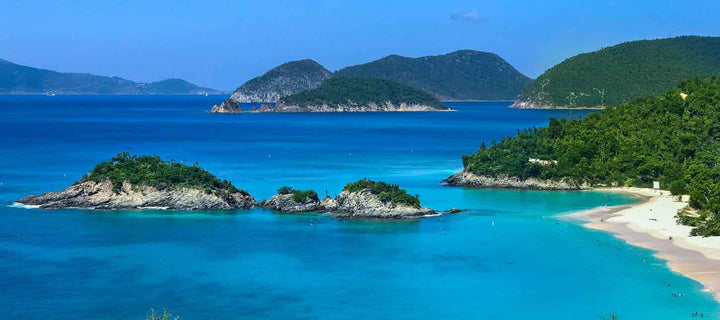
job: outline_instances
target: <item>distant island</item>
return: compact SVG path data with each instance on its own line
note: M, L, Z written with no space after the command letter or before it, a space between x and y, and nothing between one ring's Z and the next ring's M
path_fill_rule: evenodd
M225 110L231 110L240 103L277 103L283 97L318 88L323 82L331 78L373 78L393 81L420 89L440 100L514 100L531 80L519 72L511 65L496 54L470 50L462 50L443 55L412 58L393 55L368 63L344 68L332 73L317 62L307 59L289 62L276 67L263 74L244 83L224 102Z
M462 50L442 55L413 58L396 55L391 55L378 60L363 64L347 67L339 70L332 76L343 77L378 78L399 82L426 91L441 100L512 100L516 99L525 86L530 83L531 79L517 71L514 67L498 55L493 53L471 50Z
M488 146L483 143L476 154L463 156L463 170L445 180L448 185L480 188L583 189L594 187L627 186L649 188L656 181L676 195L690 194L690 206L696 211L679 215L679 221L694 226L693 234L707 236L720 236L720 197L716 196L720 187L720 168L717 164L720 136L720 77L690 80L664 95L635 100L577 120L559 120L551 118L547 127L525 129L513 137L507 137Z
M20 199L18 203L47 209L84 208L104 210L120 209L124 210L139 209L208 210L227 209L249 209L257 203L246 191L237 188L227 181L219 179L196 164L189 166L178 163L173 160L169 162L161 160L159 156L132 156L125 152L117 155L108 161L98 164L91 172L69 187L61 191L30 196Z
M673 88L682 81L696 77L720 75L720 37L683 36L674 38L634 41L621 44L572 57L549 69L524 89L521 95L512 107L517 108L600 108L607 106L615 106L634 99L654 95L659 95Z
M169 79L148 83L139 83L118 77L110 77L94 75L86 73L64 73L24 66L0 59L0 94L190 94L194 95L205 94L218 94L222 92L213 89L200 87L180 79Z
M285 213L318 212L324 212L338 218L390 219L415 218L438 214L439 212L421 206L418 195L412 196L398 186L366 179L362 179L355 182L349 183L344 187L341 193L334 198L327 197L320 199L315 191L309 190L297 190L286 186L279 189L277 194L270 199L261 203L262 207Z
M322 83L318 88L305 91L280 98L277 105L273 106L265 104L258 108L243 110L239 104L232 101L226 101L219 105L213 106L211 113L240 113L244 112L261 113L334 112L382 112L405 111L442 111L450 109L430 94L410 86L387 80L367 78L332 78Z

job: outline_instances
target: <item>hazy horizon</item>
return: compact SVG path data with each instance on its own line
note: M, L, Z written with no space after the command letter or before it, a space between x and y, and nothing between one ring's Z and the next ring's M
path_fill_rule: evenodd
M308 58L316 61L332 71L346 66L368 62L392 54L413 57L443 54L462 49L486 51L498 54L527 76L534 78L557 63L571 56L627 41L690 35L714 36L720 27L720 22L712 16L720 9L720 2L705 0L681 4L668 1L639 1L629 4L622 1L607 1L578 4L568 0L517 1L512 3L481 3L463 0L450 3L387 1L342 2L310 1L299 3L288 1L258 2L213 1L207 2L192 0L180 4L170 1L114 1L110 2L76 1L18 1L2 0L0 9L11 14L0 22L0 58L18 64L64 72L79 72L120 77L139 82L148 82L171 78L181 78L200 86L229 91L246 81L284 62Z

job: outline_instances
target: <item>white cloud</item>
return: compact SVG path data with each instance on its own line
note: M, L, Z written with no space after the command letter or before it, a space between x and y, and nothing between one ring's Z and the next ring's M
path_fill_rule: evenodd
M468 22L477 23L482 22L482 20L479 14L476 10L470 10L465 12L455 13L451 15L451 19L457 21L464 21Z

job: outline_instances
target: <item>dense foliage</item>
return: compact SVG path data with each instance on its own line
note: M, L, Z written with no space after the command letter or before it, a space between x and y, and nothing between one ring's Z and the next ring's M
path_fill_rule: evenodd
M118 77L111 77L101 76L84 73L64 73L18 65L4 60L0 60L0 93L42 93L47 92L64 93L121 94L191 94L203 92L216 92L215 90L196 86L180 79L171 79L144 84L138 83Z
M306 90L317 88L320 84L331 76L331 72L315 61L307 59L285 63L270 70L261 76L251 79L240 86L236 91L245 95L251 95L266 96L270 93L275 93L278 95L287 95ZM276 102L274 101L261 101L264 102Z
M402 103L426 105L443 109L448 108L431 95L421 90L402 84L392 81L379 79L363 78L332 78L327 80L318 88L283 97L280 102L287 105L295 105L304 107L325 105L334 106L346 105L350 103L361 105L366 105L372 102L379 103L386 102L390 102L397 105Z
M658 95L672 89L681 81L700 76L720 75L720 37L707 37L685 36L675 38L629 42L572 57L546 71L524 90L521 99L544 105L575 107L615 106L633 99L653 95Z
M311 190L297 190L291 187L287 186L282 186L284 187L279 188L277 192L282 195L293 194L293 200L296 202L304 203L308 201L318 201L319 199L318 195L315 191Z
M700 214L708 218L698 222L698 226L711 226L698 229L697 234L708 235L720 235L720 142L720 77L685 81L680 87L661 96L639 99L602 112L588 115L585 119L571 121L551 119L548 127L521 130L515 137L506 137L488 147L483 144L477 153L462 158L467 171L482 175L508 175L520 178L567 179L580 183L585 182L594 185L620 185L650 187L653 181L660 181L663 188L671 188L673 192L689 194L691 198L690 205L700 210ZM529 158L558 161L544 165L529 162ZM685 100L680 93L688 94Z
M530 79L517 71L514 67L497 55L492 53L469 50L463 50L443 55L411 58L393 55L368 63L344 68L336 72L334 76L345 77L379 78L398 82L422 89L434 95L440 99L455 100L492 100L515 99L525 86L529 83Z
M363 179L352 183L348 183L343 189L343 191L354 192L358 192L367 189L373 194L377 196L379 200L385 203L410 205L416 208L420 207L419 195L411 196L404 189L400 189L396 183L392 185L384 182L378 182L367 179Z
M208 193L232 193L239 192L247 194L244 190L239 190L226 180L220 180L209 172L199 167L197 163L191 166L183 165L172 160L168 162L164 161L158 156L137 156L125 152L119 153L108 161L96 165L84 179L95 181L111 180L115 190L119 190L125 181L133 185L145 185L154 187L161 190L177 187L198 188L203 189Z

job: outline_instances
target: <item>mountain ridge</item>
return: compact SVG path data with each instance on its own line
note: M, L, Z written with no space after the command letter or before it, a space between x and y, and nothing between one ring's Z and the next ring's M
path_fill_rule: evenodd
M181 79L167 79L146 83L141 83L114 76L103 76L86 73L63 72L20 65L0 58L0 94L42 94L46 93L61 94L194 94L221 93L221 91L209 88L200 87Z
M440 55L424 56L413 58L393 54L367 63L345 67L335 72L333 76L344 77L369 77L390 80L402 83L425 90L442 100L514 100L522 90L531 80L516 69L499 55L489 52L464 49Z

